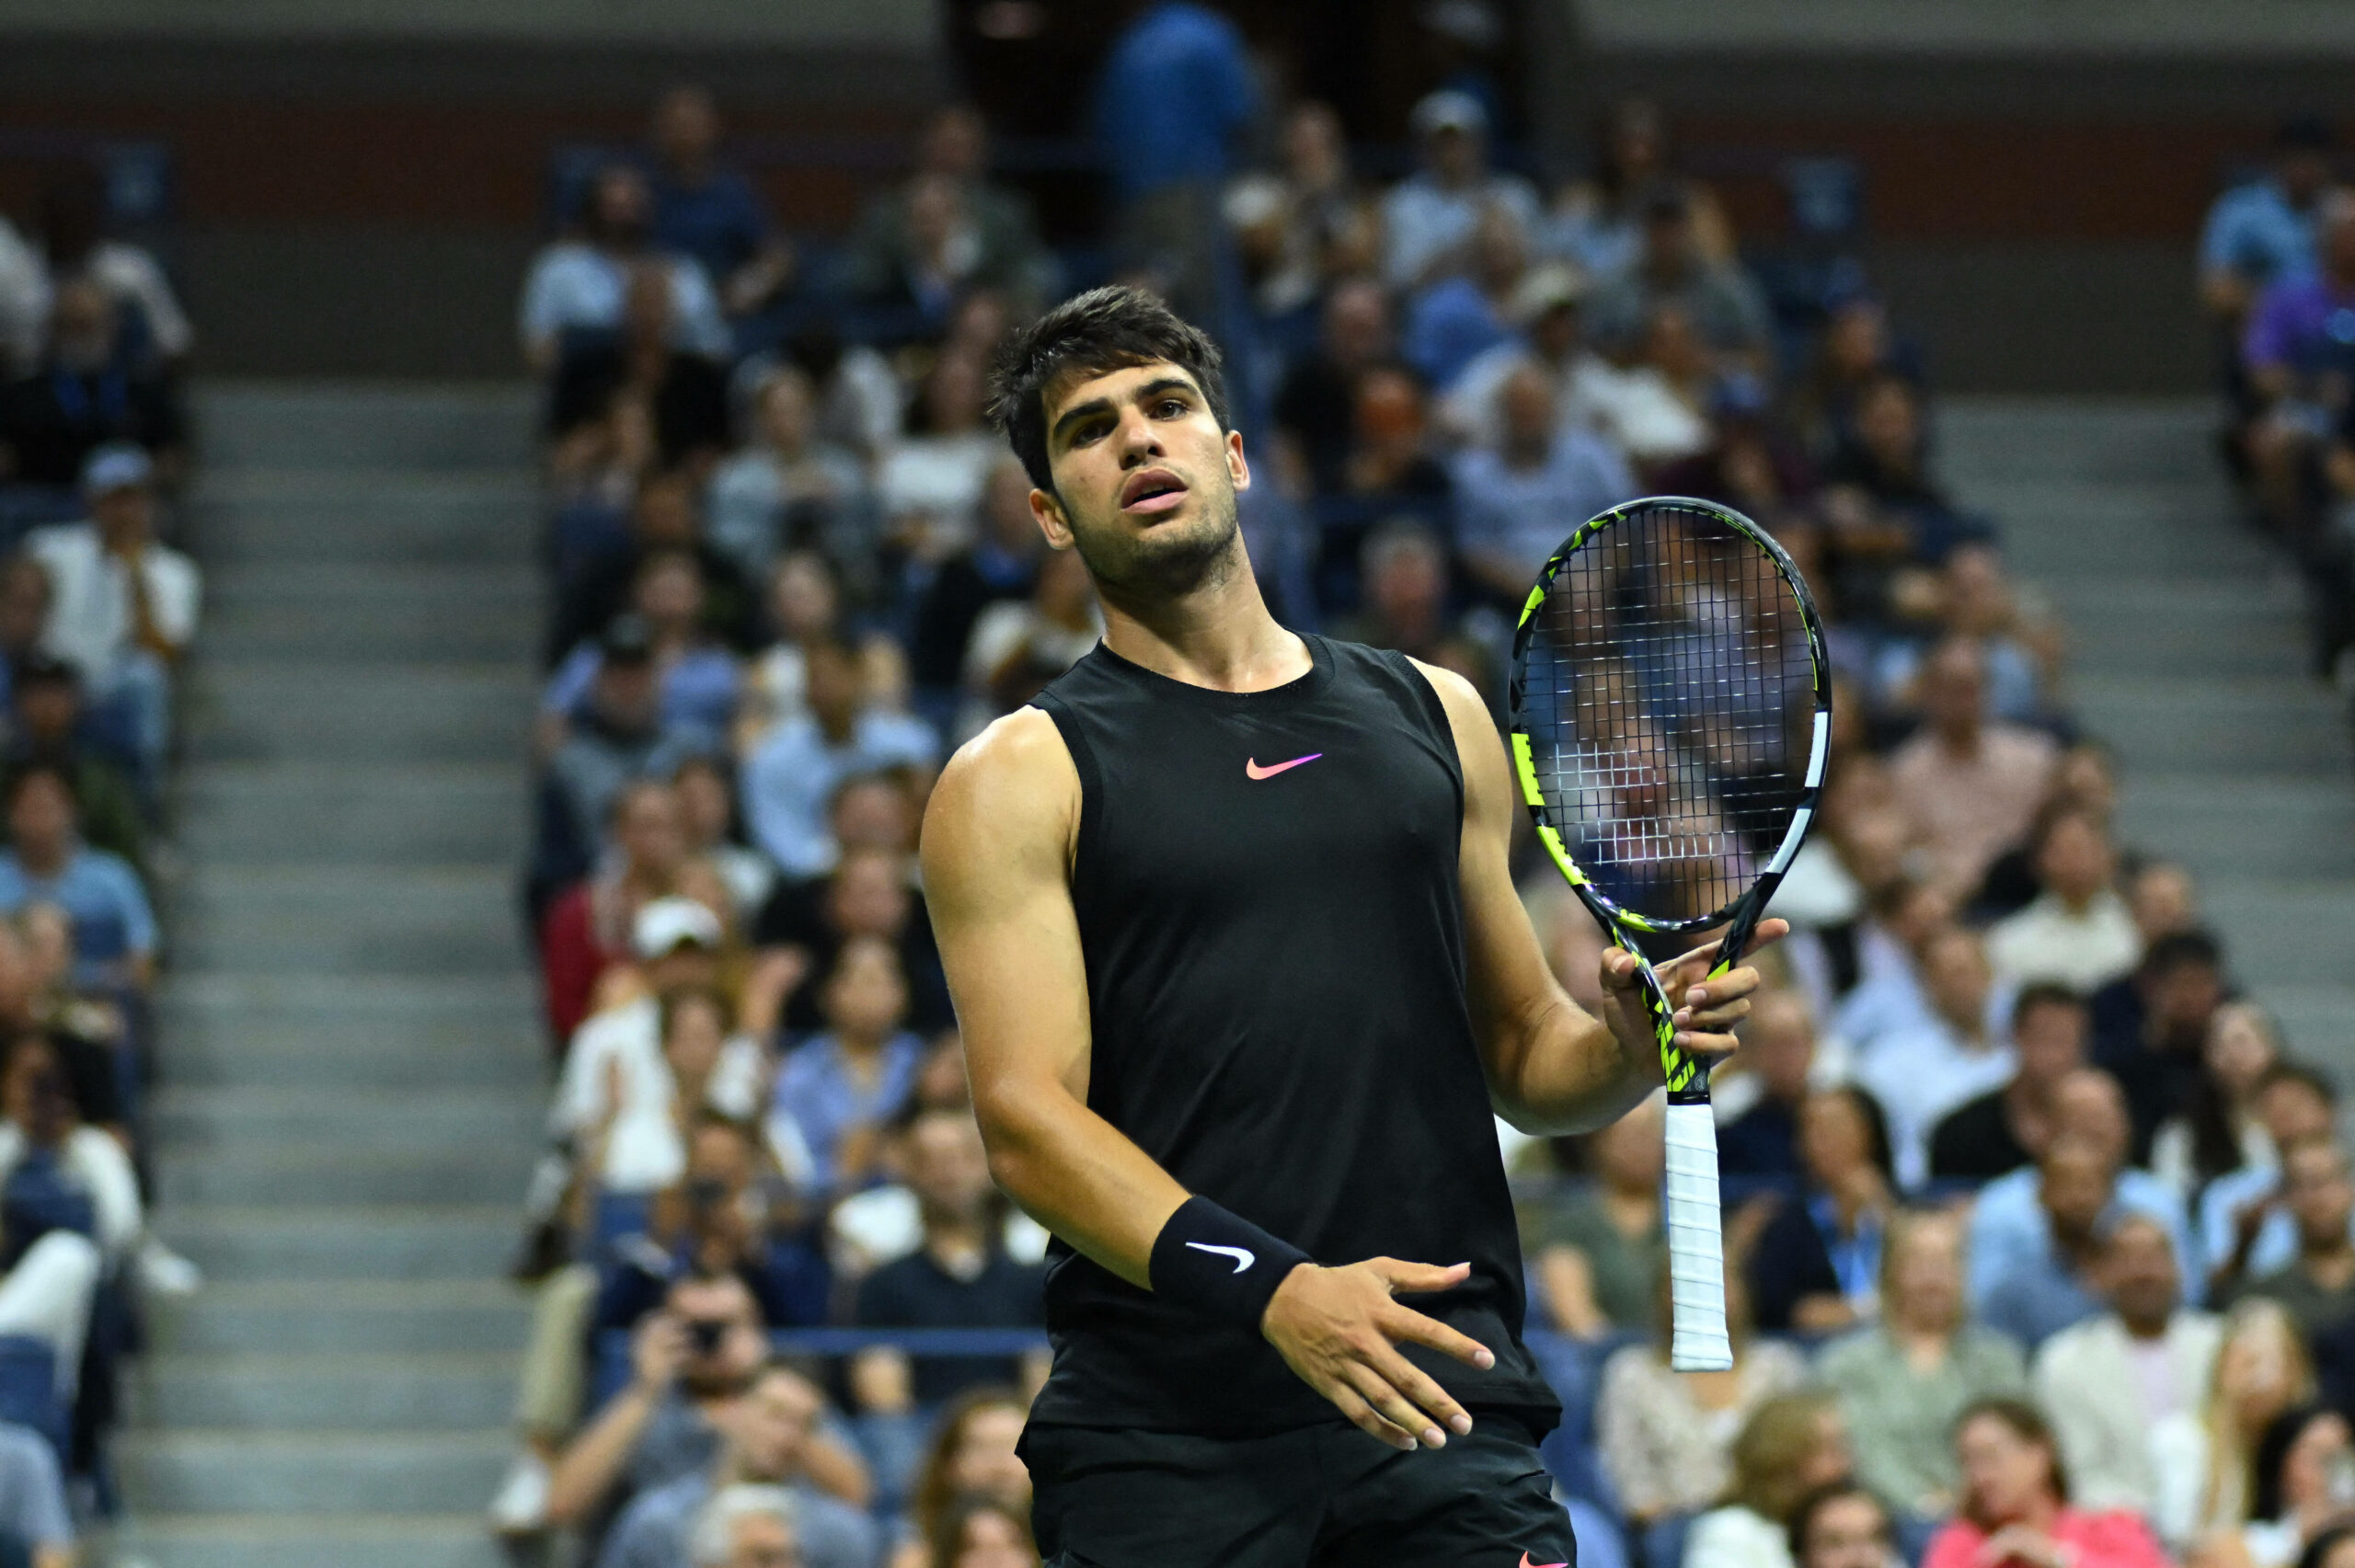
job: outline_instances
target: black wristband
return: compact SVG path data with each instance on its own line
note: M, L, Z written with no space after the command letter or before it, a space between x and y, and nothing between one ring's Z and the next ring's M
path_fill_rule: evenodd
M1172 1216L1156 1237L1149 1262L1149 1276L1154 1291L1258 1332L1269 1299L1297 1265L1314 1262L1304 1252L1271 1235L1200 1196L1189 1197Z

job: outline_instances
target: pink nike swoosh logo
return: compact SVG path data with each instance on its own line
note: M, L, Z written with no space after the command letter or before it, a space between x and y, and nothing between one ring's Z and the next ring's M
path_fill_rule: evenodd
M1518 1568L1568 1568L1567 1562L1545 1564L1534 1564L1524 1550Z
M1246 759L1246 776L1253 781L1264 780L1318 759L1323 754L1315 753L1264 767L1257 763L1255 760Z

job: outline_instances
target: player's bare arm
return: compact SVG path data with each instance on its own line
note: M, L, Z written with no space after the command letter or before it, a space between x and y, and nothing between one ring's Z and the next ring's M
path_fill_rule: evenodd
M1663 1082L1663 1069L1631 955L1614 946L1604 954L1601 979L1614 1004L1599 1021L1566 995L1553 975L1510 874L1511 820L1521 808L1500 735L1480 696L1462 676L1418 662L1448 711L1465 781L1465 806L1460 871L1467 953L1467 992L1493 1100L1499 1115L1519 1129L1539 1134L1583 1131L1613 1121ZM1723 1057L1737 1047L1730 1030L1749 1011L1759 973L1746 964L1702 985L1715 949L1705 945L1660 968L1661 979L1679 1003L1677 1045L1701 1057ZM1774 919L1762 922L1750 950L1781 937L1788 926Z
M922 848L928 904L962 1031L974 1104L996 1183L1016 1203L1075 1248L1131 1283L1150 1288L1155 1242L1189 1195L1137 1146L1086 1105L1091 1029L1081 938L1067 881L1081 798L1078 776L1050 717L1032 708L1003 717L951 759L927 809ZM1447 1432L1468 1433L1470 1414L1395 1347L1414 1341L1485 1368L1495 1362L1489 1348L1395 1299L1397 1294L1443 1289L1463 1282L1466 1268L1378 1257L1332 1268L1304 1263L1292 1270L1269 1299L1259 1328L1294 1371L1359 1427L1401 1448L1444 1446Z

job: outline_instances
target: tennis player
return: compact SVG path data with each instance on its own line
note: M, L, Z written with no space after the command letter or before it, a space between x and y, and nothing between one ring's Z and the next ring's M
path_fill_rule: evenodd
M1510 878L1507 845L1515 800L1497 727L1468 682L1396 654L1285 631L1266 610L1239 531L1237 498L1251 478L1210 341L1143 292L1106 288L1073 298L1013 339L994 371L994 412L1034 483L1029 504L1051 547L1078 550L1103 601L1105 640L1028 706L999 720L954 756L932 796L922 840L925 887L967 1048L975 1104L998 1185L1055 1235L1046 1292L1054 1366L1023 1437L1041 1551L1062 1568L1543 1568L1574 1562L1574 1541L1535 1448L1560 1412L1522 1343L1522 1265L1492 1114L1543 1135L1607 1124L1661 1082L1662 1070L1626 953L1605 955L1606 1018L1589 1017L1556 984ZM1664 968L1686 1048L1721 1055L1758 979L1747 966L1705 986L1702 954Z

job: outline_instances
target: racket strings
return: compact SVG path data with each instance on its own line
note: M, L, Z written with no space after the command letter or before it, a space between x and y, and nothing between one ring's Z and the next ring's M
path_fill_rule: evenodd
M1697 919L1730 905L1755 877L1787 830L1801 788L1809 736L1797 732L1810 685L1803 617L1791 589L1764 551L1707 512L1657 505L1640 509L1603 531L1569 556L1553 581L1523 661L1522 708L1547 814L1575 857L1615 903L1658 919Z

